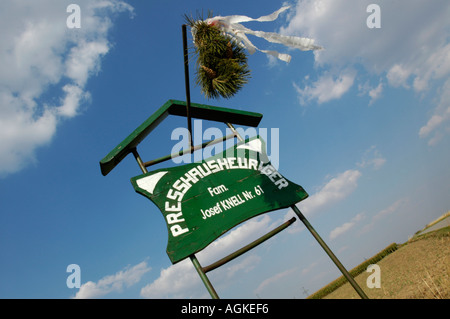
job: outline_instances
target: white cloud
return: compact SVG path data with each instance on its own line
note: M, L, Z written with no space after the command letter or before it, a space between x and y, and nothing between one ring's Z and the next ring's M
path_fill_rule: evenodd
M415 90L418 92L428 89L428 84L432 81L438 79L443 79L448 78L450 71L450 44L445 44L447 45L437 46L428 56L424 57L424 62L416 66L415 77L413 85ZM447 23L447 28L449 27Z
M243 246L260 237L277 226L273 222L269 215L266 214L259 217L256 217L242 224L212 243L197 255L198 258L201 263L212 263L239 249Z
M69 29L66 25L66 20L69 14L65 11L71 1L61 1L43 0L41 1L30 1L25 4L19 1L1 1L0 6L0 27L2 31L0 42L0 62L2 69L0 76L0 138L3 144L0 153L0 177L18 171L29 163L35 161L34 150L49 143L56 132L58 124L64 119L71 118L77 115L80 105L90 101L90 93L86 91L85 86L90 76L95 75L100 69L101 58L109 51L111 46L108 40L108 33L112 25L109 15L126 11L133 12L132 7L118 0L102 1L81 0L76 2L81 7L82 29ZM53 96L51 100L43 101L43 95L50 91Z
M442 92L440 96L440 100L431 117L426 124L420 128L419 133L420 138L426 138L432 135L428 143L430 145L435 145L443 135L442 127L446 123L450 121L450 80L447 80L442 87ZM447 127L448 130L448 124Z
M442 115L438 115L436 114L432 116L427 123L427 124L420 129L419 134L422 137L424 137L430 134L430 132L437 128L444 120L446 118Z
M323 211L329 207L343 200L353 193L358 186L358 182L362 175L361 170L371 168L377 170L381 168L385 164L386 160L378 150L376 146L372 146L364 152L361 161L355 164L359 169L350 169L338 174L330 179L313 194L311 195L305 200L297 204L297 206L305 216L310 216L318 212ZM303 229L300 225L297 224L289 228L288 232L293 233L297 232ZM285 220L286 220L292 217L293 212L291 208L285 216ZM343 227L348 227L352 225L346 225Z
M387 208L380 211L373 216L373 220L377 220L385 216L393 213L397 211L402 206L406 204L409 200L405 198L401 198L403 199L398 200L391 205Z
M61 101L61 105L55 107L56 114L60 116L69 118L73 117L77 115L78 107L82 102L90 99L90 92L84 92L79 86L66 84L62 89L65 94L65 98Z
M408 89L407 81L411 74L411 71L398 64L395 64L395 65L391 67L387 73L386 77L388 81L389 84L395 87L403 86Z
M319 73L331 67L334 77L339 79L342 71L350 68L357 69L364 68L368 75L381 77L383 83L395 88L400 87L417 92L439 95L445 94L441 80L448 78L450 74L450 47L448 33L450 25L450 2L446 0L436 0L425 2L421 0L399 1L384 1L379 4L381 11L381 29L369 29L365 23L369 15L365 9L374 1L368 0L299 0L288 16L288 23L280 32L289 35L301 35L313 38L326 49L314 52L315 64ZM315 83L296 87L301 102L305 103L317 99L318 103L340 98L342 94L357 77L347 77L345 81L333 80L329 74L319 76L320 80ZM446 109L438 104L426 127L421 130L421 135L425 135L430 128L441 127L448 121ZM383 87L380 85L374 89L365 91L371 98L370 104L380 96ZM446 129L442 129L430 138L429 144L435 143L439 137L447 133ZM325 87L337 89L334 93L325 94Z
M362 174L359 170L350 169L338 175L330 180L317 192L312 195L306 200L298 204L298 205L305 215L310 215L326 208L342 200L348 196L356 189L358 181Z
M256 255L248 255L250 256L244 258L241 262L226 267L226 274L227 278L231 279L237 272L247 273L253 270L256 266L256 265L260 263L261 259L262 258Z
M203 295L198 295L198 291L204 292L207 290L201 290L201 283L200 278L189 259L186 259L161 271L160 275L156 280L142 288L140 293L141 297L150 299L167 298L199 298Z
M284 271L280 273L278 273L273 276L262 281L260 285L254 291L256 295L258 295L262 293L264 289L268 289L272 285L278 282L282 279L290 275L296 271L297 271L297 267L295 267Z
M49 110L44 110L42 114L37 118L33 118L33 114L22 109L22 103L25 104L27 102L17 100L9 94L2 94L0 91L0 102L3 106L0 110L0 138L2 141L2 151L0 151L0 174L7 170L9 171L18 169L19 165L18 161L26 158L30 159L36 145L44 145L51 139L56 129L56 119L53 113Z
M389 70L396 64L401 65L405 69L423 72L419 67L432 55L446 45L448 33L445 28L449 26L448 16L450 8L449 3L445 0L433 0L432 5L419 0L411 0L406 3L399 1L384 2L380 4L382 25L380 29L368 29L366 19L371 14L366 12L366 7L374 1L368 0L303 0L297 2L295 12L291 17L287 26L281 30L284 34L303 35L313 38L326 49L314 52L316 65L323 66L327 65L340 66L361 63L370 71L380 74ZM433 62L438 64L442 62Z
M350 89L353 84L355 76L355 73L351 71L343 71L339 76L327 75L321 77L315 82L311 86L307 85L303 88L300 88L298 85L294 84L294 88L295 87L299 96L300 103L303 105L312 100L317 100L318 104L324 103L334 99L338 99Z
M160 276L155 280L141 289L141 296L145 298L206 298L209 296L190 260L187 259L161 270ZM217 261L247 244L266 233L274 227L271 218L267 215L254 218L237 227L211 244L202 251L196 254L201 265L205 266ZM238 262L227 266L223 266L214 272L215 277L214 286L216 287L229 282L238 273L249 271L260 261L260 257L256 255L252 255L244 257Z
M399 211L405 207L408 202L409 204L409 199L407 198L401 198L392 204L388 207L374 214L369 224L365 225L361 230L360 233L364 233L368 231L380 220L384 218L389 215Z
M96 74L99 70L100 66L99 62L103 55L107 54L109 50L109 45L105 38L100 41L88 42L83 40L79 42L77 46L72 48L67 58L65 68L66 66L66 76L73 80L78 86L84 86L91 73Z
M376 147L377 146L372 146L367 150L365 151L362 157L362 160L358 163L357 164L358 167L364 168L371 167L376 170L382 167L386 162L386 160L381 154Z
M383 90L383 86L381 81L377 87L370 90L369 93L368 93L371 98L371 100L369 104L370 105L376 100L380 98L381 95Z
M329 238L332 240L343 234L348 231L355 226L356 223L360 221L363 217L363 214L359 214L354 217L348 222L347 222L342 225L337 227L330 232Z
M367 81L363 84L358 84L359 96L362 96L367 95L371 98L369 103L369 107L371 105L377 100L382 97L382 94L384 86L381 80L378 84L378 86L374 87L370 85L369 81Z
M318 262L314 262L312 263L307 267L303 269L302 270L301 274L304 275L308 274L310 271L316 268L317 268L317 267L319 263Z
M150 299L171 298L209 298L210 296L200 278L192 263L189 258L161 270L159 277L151 283L143 287L140 293L141 297ZM225 265L211 273L207 275L213 283L215 288L224 284L228 284L237 274L251 272L261 259L259 256L253 254L244 257L238 262L233 263L229 265ZM201 263L204 267L206 264Z
M122 270L113 275L106 276L99 280L97 283L90 281L87 282L80 287L80 289L75 296L75 299L85 299L98 298L106 295L113 292L122 292L124 288L128 288L135 284L139 282L144 274L151 270L151 267L148 266L146 261L144 261L130 268L128 267L124 270Z

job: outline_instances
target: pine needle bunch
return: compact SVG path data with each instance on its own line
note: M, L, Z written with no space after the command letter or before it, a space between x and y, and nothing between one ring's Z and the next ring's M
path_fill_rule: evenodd
M195 19L186 16L187 23L191 28L197 61L196 83L200 86L203 94L208 98L218 98L220 97L229 98L236 94L248 81L250 74L247 62L247 56L243 48L231 37L224 33L213 23L209 23L202 19L193 20Z

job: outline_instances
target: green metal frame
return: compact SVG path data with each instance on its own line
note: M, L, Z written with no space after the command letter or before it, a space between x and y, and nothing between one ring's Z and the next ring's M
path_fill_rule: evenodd
M169 100L162 106L107 155L100 161L101 173L105 176L129 154L134 152L139 144L164 120L170 115L187 117L187 103L183 101L173 100ZM207 105L194 103L190 103L190 116L194 118L207 120L226 123L230 123L247 126L257 127L262 119L263 114ZM172 155L168 155L169 160Z

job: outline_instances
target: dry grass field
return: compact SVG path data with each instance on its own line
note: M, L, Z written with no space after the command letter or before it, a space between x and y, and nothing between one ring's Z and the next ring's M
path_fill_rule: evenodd
M450 226L446 228L415 237L403 245L394 252L384 258L377 263L381 271L381 288L368 288L366 282L371 273L364 272L354 278L370 299L450 299ZM345 299L360 298L359 296L349 284L345 284L328 295L323 298L327 299Z

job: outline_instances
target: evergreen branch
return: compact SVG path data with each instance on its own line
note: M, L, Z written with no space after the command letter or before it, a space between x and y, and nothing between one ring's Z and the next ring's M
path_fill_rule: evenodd
M201 88L202 93L208 98L218 98L220 97L229 98L236 94L248 81L250 77L250 72L247 62L247 55L243 48L232 38L225 34L217 27L208 23L202 19L195 19L191 16L185 15L186 22L191 28L193 39L195 55L197 58L196 82Z

